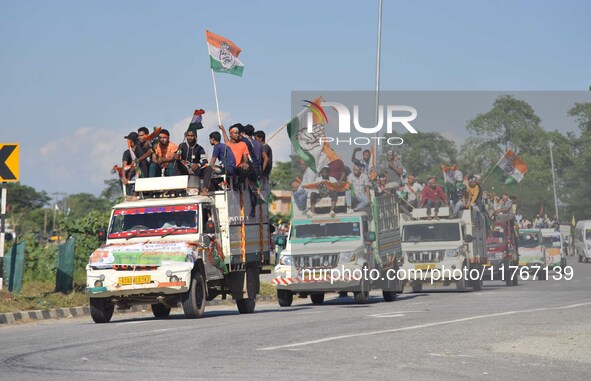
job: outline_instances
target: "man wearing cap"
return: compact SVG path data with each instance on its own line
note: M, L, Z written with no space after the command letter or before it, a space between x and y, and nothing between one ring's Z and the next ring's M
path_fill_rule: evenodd
M177 157L178 146L174 143L170 141L170 134L167 129L162 129L159 135L159 142L156 147L155 151L152 155L152 160L149 171L149 177L157 177L162 175L171 176L175 176L174 163Z
M178 171L181 175L195 175L201 178L203 182L201 189L203 195L207 195L210 184L212 171L212 167L209 166L204 148L197 143L197 126L193 125L188 128L185 134L185 138L186 142L181 143L178 148L177 158L180 160L178 167L177 165Z

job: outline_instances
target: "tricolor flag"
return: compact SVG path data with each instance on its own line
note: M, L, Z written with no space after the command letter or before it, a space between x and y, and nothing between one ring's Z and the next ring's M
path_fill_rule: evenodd
M316 173L326 166L330 163L340 158L330 146L329 142L322 142L320 137L325 137L325 125L327 121L326 114L320 105L322 100L320 97L313 101L305 101L307 104L302 111L287 124L286 128L293 147L293 152L305 161L310 169ZM310 122L313 125L312 132L308 132L307 126Z
M244 64L237 58L241 51L240 48L227 38L220 36L209 31L206 31L206 36L210 58L210 65L214 72L227 73L242 76Z
M505 184L512 184L519 183L527 172L528 168L524 161L519 158L512 150L508 150L505 154L497 164L498 169L503 172L501 173L505 178Z
M201 122L202 122L202 117L205 112L203 109L199 109L194 111L194 114L192 119L189 125L189 129L193 128L197 130L202 129L204 128Z

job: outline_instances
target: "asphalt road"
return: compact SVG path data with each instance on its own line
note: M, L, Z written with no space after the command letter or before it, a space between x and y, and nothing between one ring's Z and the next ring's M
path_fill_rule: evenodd
M357 380L407 379L437 380L488 379L495 380L536 379L591 380L591 264L580 264L569 258L574 270L574 280L522 281L518 287L506 287L499 282L487 282L483 292L456 293L451 289L427 289L421 294L404 293L394 302L384 303L379 293L373 293L370 305L355 305L351 298L339 299L332 295L322 306L313 306L308 299L297 300L291 308L280 308L274 304L258 304L256 314L239 315L235 308L223 307L210 308L202 320L183 319L180 309L168 320L156 320L148 314L118 314L110 324L94 324L89 317L0 327L0 380L129 380L228 379L275 379L298 380L321 379Z

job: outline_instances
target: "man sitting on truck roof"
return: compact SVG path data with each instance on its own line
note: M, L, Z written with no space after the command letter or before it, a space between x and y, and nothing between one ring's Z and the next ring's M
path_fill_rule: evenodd
M428 186L424 187L421 193L421 208L426 206L428 219L431 220L431 209L434 208L434 218L439 219L438 215L439 209L442 204L447 205L446 197L441 187L437 184L435 176L431 176L428 180Z
M201 190L202 195L207 195L210 183L212 172L212 167L208 165L208 163L204 148L197 143L197 126L190 126L185 133L186 142L180 143L177 157L180 161L181 165L177 166L181 175L195 175L202 179L203 182Z
M346 201L348 209L352 209L356 212L368 206L370 201L370 183L368 175L364 172L362 172L359 165L354 164L352 173L349 175L348 180L351 186L351 189L345 192ZM355 207L352 205L355 204Z
M420 199L420 194L422 190L423 186L416 181L416 176L412 173L408 175L406 184L404 189L408 196L406 201L414 208L418 206Z
M310 199L311 207L306 213L308 217L312 217L315 213L315 206L319 200L323 198L328 196L331 201L330 216L332 217L336 216L334 211L338 197L338 194L336 190L332 190L327 188L325 184L320 184L317 190L312 190L310 195ZM325 181L337 184L337 180L334 178L329 176L329 167L323 167L319 173L319 175L316 179L316 182L319 183Z
M294 187L293 193L294 201L298 209L302 212L306 211L307 200L309 192L309 190L303 187L303 185L312 184L315 180L316 176L314 172L308 165L306 161L302 159L299 159L299 167L302 172L302 179L296 177L293 181L297 182L297 188L292 181L292 187Z
M170 141L170 134L167 129L162 129L159 135L159 142L156 147L155 151L152 155L152 159L149 171L149 177L157 177L162 175L164 170L165 176L174 176L175 174L174 163L177 157L178 146L174 143Z

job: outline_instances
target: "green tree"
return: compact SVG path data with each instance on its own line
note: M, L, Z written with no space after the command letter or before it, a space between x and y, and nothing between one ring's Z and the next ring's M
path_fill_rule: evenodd
M428 133L419 133L415 134L407 133L398 136L404 140L404 143L396 149L401 156L403 165L408 172L419 176L424 179L431 175L442 177L441 164L454 164L457 160L457 150L454 142L444 137L438 133L430 132ZM385 153L389 146L384 146L382 156L378 158L378 171L383 172L385 168Z
M591 219L591 118L591 103L577 103L574 107L569 110L568 115L572 117L577 121L580 132L580 136L573 136L572 154L574 163L570 175L567 179L568 196L567 200L570 207L566 212L570 212L561 219L569 219L574 213L576 220Z
M74 194L67 197L67 205L69 210L68 217L70 219L76 219L84 216L93 211L97 211L101 212L109 210L111 206L111 202L105 198L97 197L91 194L85 193L80 193L78 194Z
M271 189L276 190L291 190L292 172L292 162L274 162L270 177Z

